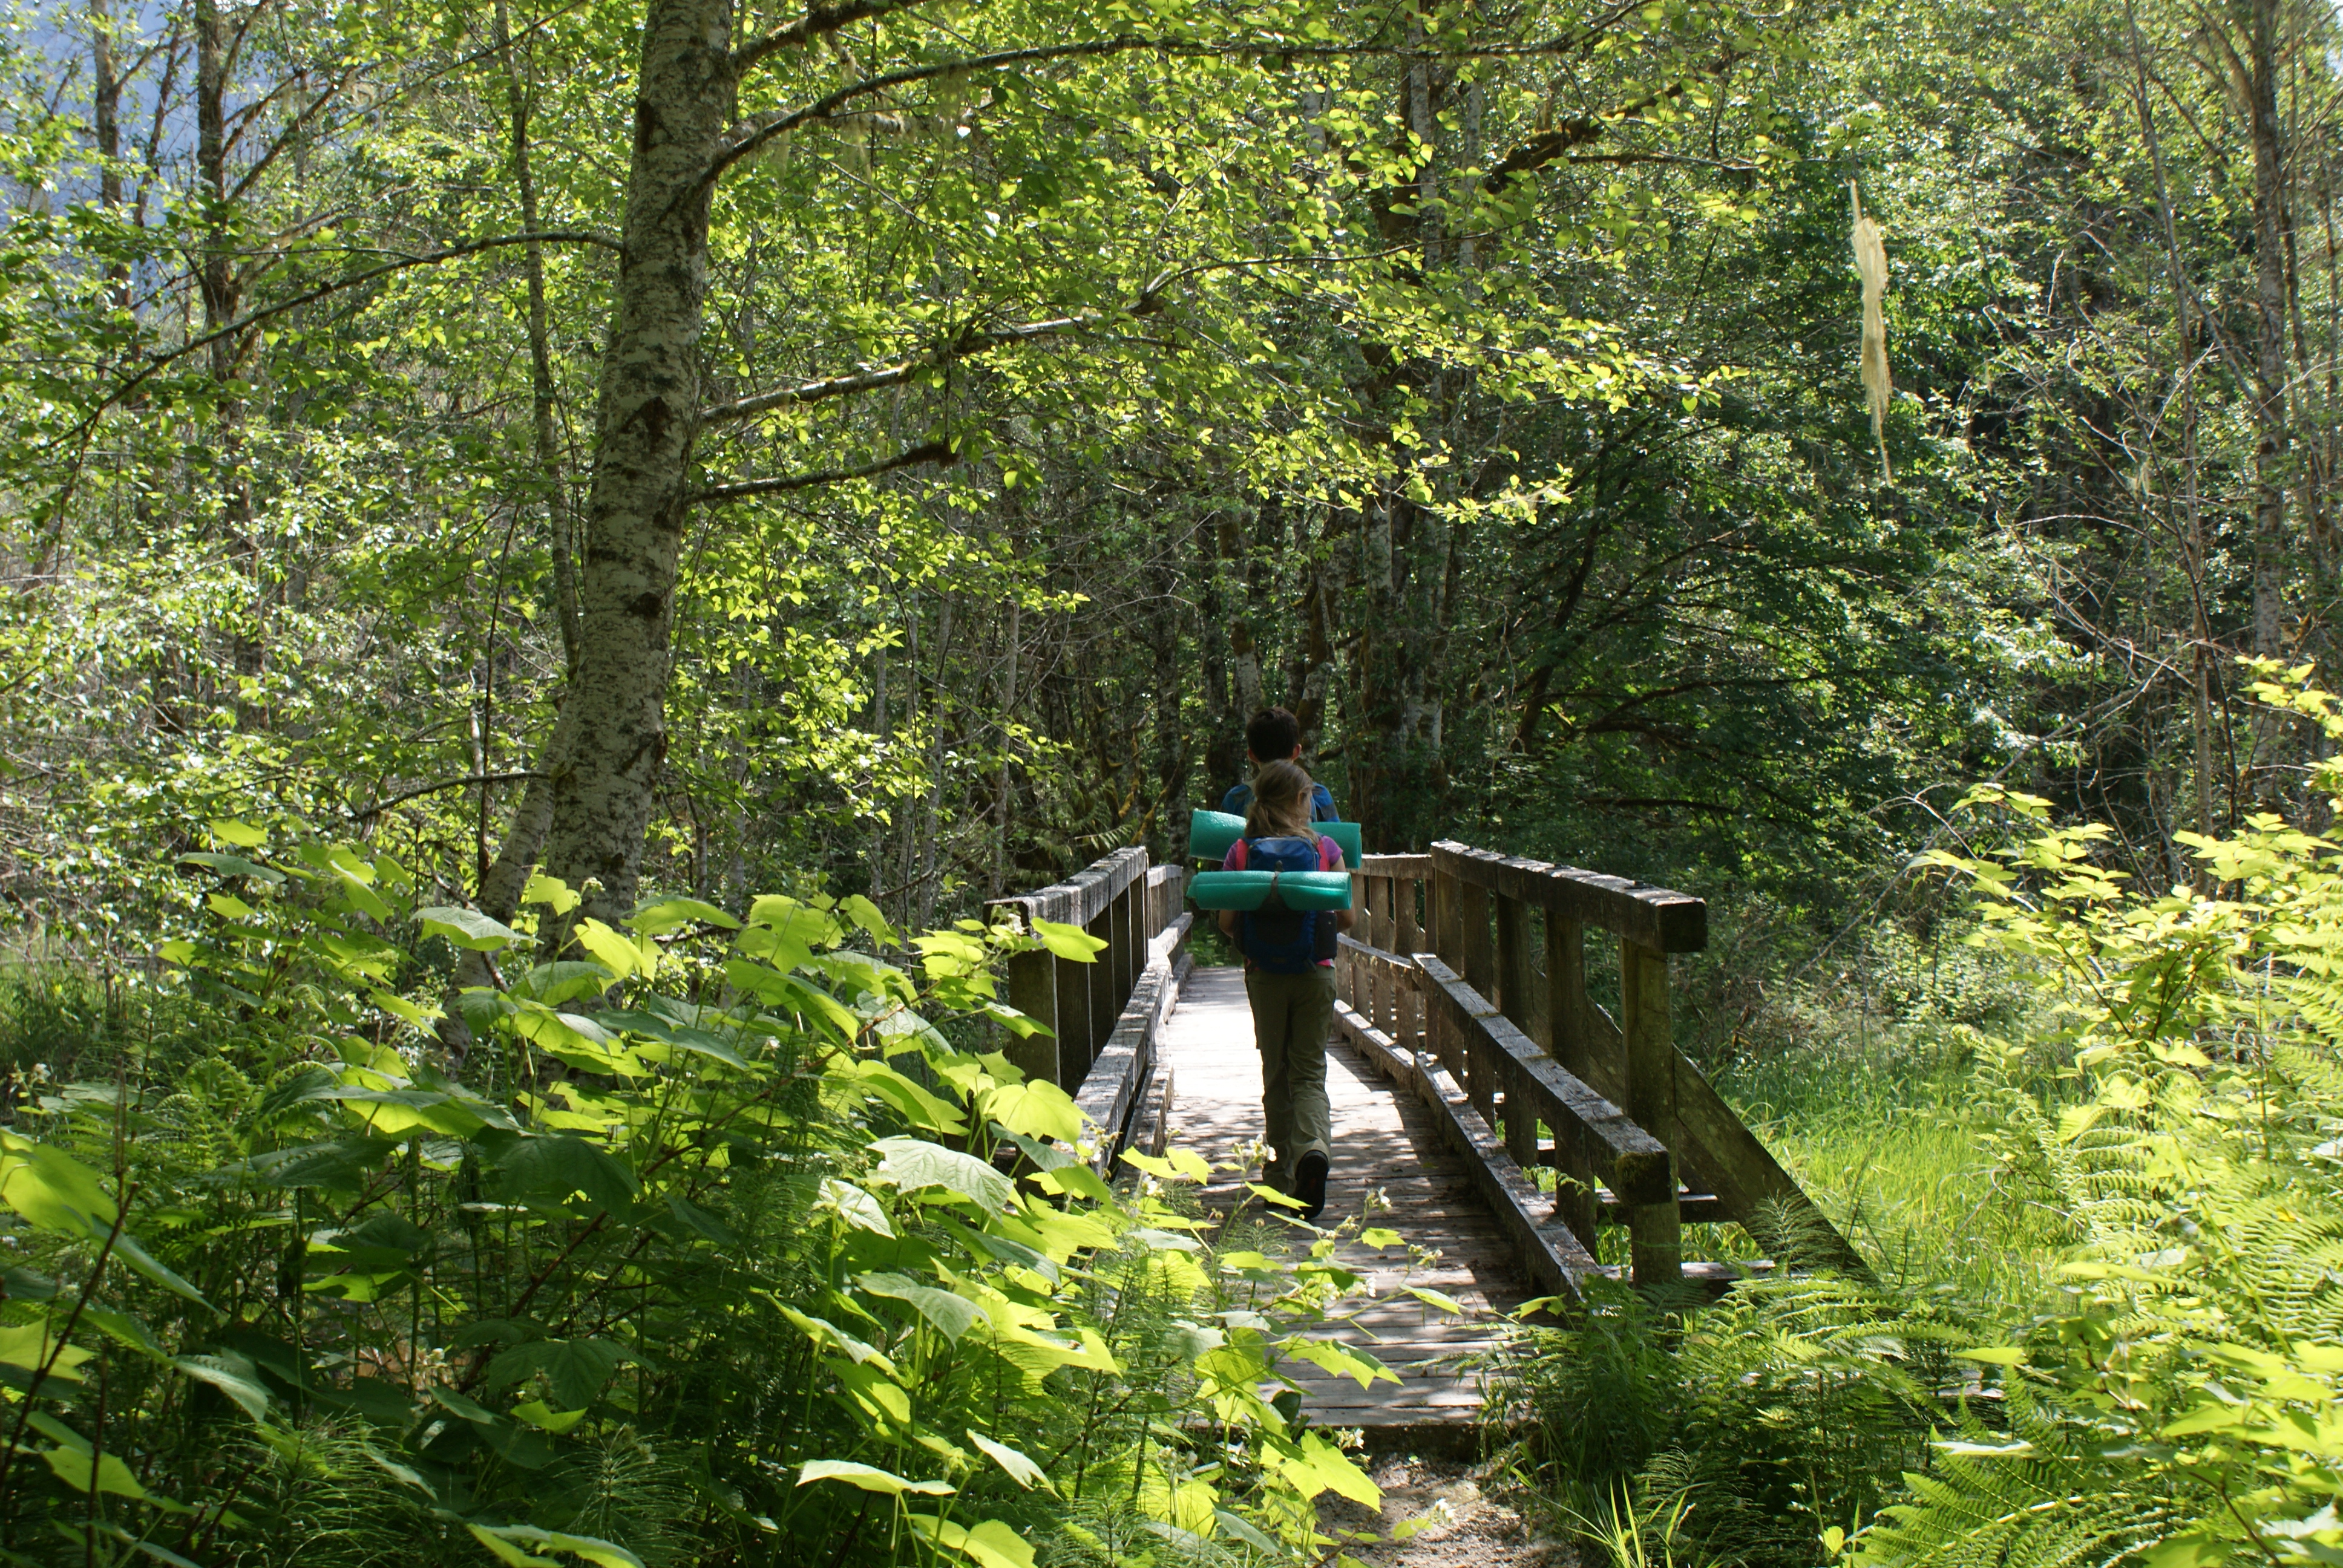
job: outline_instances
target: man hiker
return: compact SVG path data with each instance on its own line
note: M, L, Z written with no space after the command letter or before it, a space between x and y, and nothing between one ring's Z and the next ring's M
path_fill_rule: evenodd
M1246 734L1249 760L1255 774L1269 763L1282 761L1299 765L1302 748L1299 719L1283 707L1272 707L1255 715L1247 725ZM1312 781L1310 819L1313 821L1340 820L1340 813L1326 785ZM1250 781L1238 783L1225 794L1220 809L1228 815L1248 816L1254 791Z

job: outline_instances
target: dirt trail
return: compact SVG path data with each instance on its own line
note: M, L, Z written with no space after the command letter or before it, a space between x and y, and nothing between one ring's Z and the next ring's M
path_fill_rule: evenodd
M1345 1501L1330 1501L1321 1507L1322 1526L1330 1532L1368 1531L1383 1539L1348 1545L1349 1554L1373 1568L1577 1568L1578 1559L1568 1543L1534 1536L1519 1513L1483 1490L1487 1475L1482 1468L1463 1461L1395 1454L1376 1459L1366 1467L1383 1496L1379 1513ZM1394 1526L1429 1515L1429 1522L1407 1542L1387 1540Z

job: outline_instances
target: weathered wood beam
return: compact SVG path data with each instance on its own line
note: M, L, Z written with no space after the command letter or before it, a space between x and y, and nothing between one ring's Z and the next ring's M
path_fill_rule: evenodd
M1707 945L1705 900L1682 893L1593 871L1502 855L1444 839L1433 845L1430 858L1438 874L1536 906L1555 914L1608 929L1653 950L1666 953L1703 950Z
M1525 1271L1541 1290L1552 1294L1578 1298L1582 1281L1601 1269L1568 1224L1551 1211L1543 1194L1471 1104L1462 1087L1433 1060L1405 1050L1349 1004L1337 1004L1336 1023L1358 1045L1372 1069L1432 1109L1443 1140L1463 1156L1475 1187L1515 1246Z
M1011 909L1024 929L1031 930L1031 920L1037 918L1086 928L1149 869L1146 849L1135 846L1114 851L1061 882L1045 888L987 901L987 910Z

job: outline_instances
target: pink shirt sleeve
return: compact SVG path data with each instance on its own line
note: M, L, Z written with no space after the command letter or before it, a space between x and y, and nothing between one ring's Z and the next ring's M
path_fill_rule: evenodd
M1343 852L1339 843L1330 836L1322 836L1318 840L1321 870L1340 871L1345 869Z
M1222 865L1223 870L1242 870L1246 869L1249 862L1249 849L1245 840L1241 837L1232 843L1224 859Z

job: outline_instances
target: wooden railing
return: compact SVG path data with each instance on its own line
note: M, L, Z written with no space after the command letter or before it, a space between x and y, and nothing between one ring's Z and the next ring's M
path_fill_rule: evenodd
M1067 1090L1101 1131L1093 1163L1103 1171L1120 1149L1136 1144L1161 1153L1169 1115L1171 1073L1156 1058L1155 1039L1192 963L1186 940L1194 917L1183 911L1184 873L1178 866L1151 866L1144 847L1118 849L1061 883L988 903L988 911L1005 911L1028 931L1036 919L1079 927L1107 945L1087 964L1039 950L1015 955L1008 961L1008 1003L1052 1032L1007 1040L1003 1051L1031 1079L1048 1080Z
M1594 872L1513 858L1444 840L1424 855L1369 855L1354 874L1354 902L1363 919L1339 948L1338 1022L1376 1067L1434 1109L1534 1279L1549 1291L1574 1293L1581 1280L1597 1271L1597 1225L1621 1220L1629 1229L1630 1277L1642 1288L1729 1274L1718 1266L1684 1266L1680 1229L1685 1221L1735 1221L1777 1249L1795 1240L1807 1260L1860 1271L1860 1259L1674 1043L1669 995L1670 957L1706 946L1706 906L1697 898ZM1617 1019L1587 994L1587 927L1617 939ZM1542 1165L1557 1173L1549 1193L1528 1172Z

